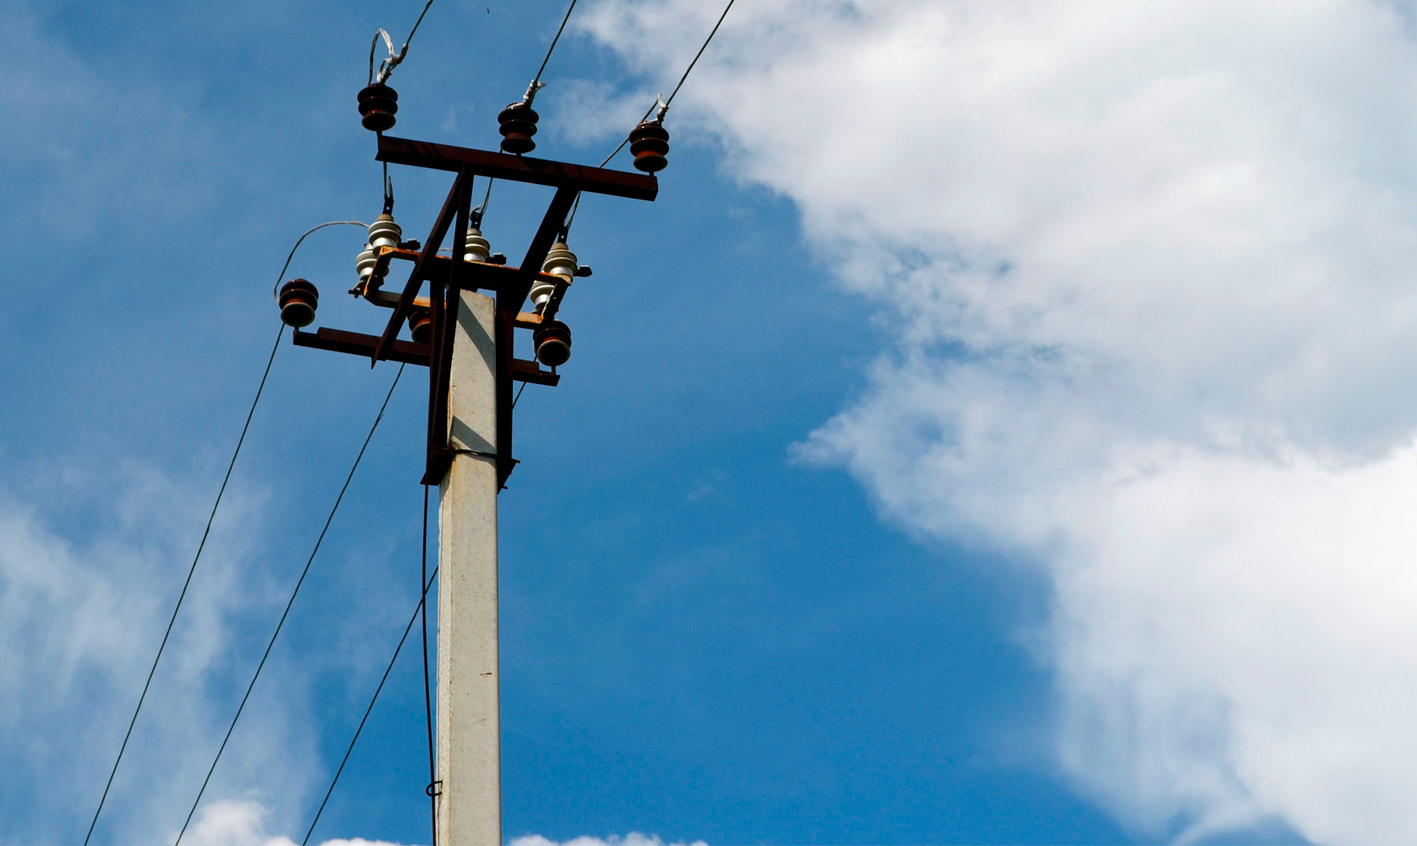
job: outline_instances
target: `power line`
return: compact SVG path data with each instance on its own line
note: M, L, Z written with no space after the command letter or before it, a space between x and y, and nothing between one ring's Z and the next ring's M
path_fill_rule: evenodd
M321 803L302 841L302 846L308 843L327 803L333 791L389 675L414 624L424 610L428 591L437 575L436 565L431 576L425 579L421 598L402 635L347 748L343 758ZM426 545L424 559L426 564Z
M555 36L528 90L528 106L538 89L541 75L544 71L576 4L577 0L572 0L566 12Z
M153 662L101 797L85 837L84 844L88 844L105 803L113 781L149 689L159 662L163 654L208 538L214 519L241 450L253 416L262 394L285 327L281 324L262 376L210 514L196 552Z
M718 30L736 0L729 0L715 25L691 61L673 90L669 98L661 103L659 99L646 111L638 123L643 123L659 107L659 119L662 120L672 101L677 94ZM603 168L622 150L629 141L628 133L616 147L598 166ZM571 211L563 228L563 232L568 232L578 210L580 194L578 193Z
M174 846L180 843L199 804L212 775L276 641L330 526L344 495L381 420L406 365L401 364L373 423L345 480L281 616L229 727L175 842Z
M279 299L279 287L295 253L305 238L316 231L327 227L339 225L356 225L367 229L369 225L355 219L346 221L331 221L323 223L309 229L299 237L290 251L284 263L273 288L273 296Z
M699 59L718 30L735 0L729 0L723 12L701 47L689 65L662 108L666 111Z

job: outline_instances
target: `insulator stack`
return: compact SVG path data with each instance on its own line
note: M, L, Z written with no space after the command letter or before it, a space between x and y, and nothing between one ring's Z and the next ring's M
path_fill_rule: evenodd
M482 234L479 228L475 226L470 226L466 234L464 261L475 262L487 262L490 255L490 243Z
M401 228L394 220L391 214L383 213L378 216L369 228L369 244L376 250L382 246L397 248L401 240Z
M382 277L375 279L374 275L378 262L379 247L387 246L395 248L399 247L401 236L401 228L387 212L378 216L369 229L369 239L364 248L357 258L356 265L361 287L367 289L372 282L374 288L378 288L382 283Z
M532 151L535 147L535 142L531 139L537 130L538 113L525 103L520 101L511 104L498 114L499 130L502 136L501 149L505 152L519 155Z
M576 273L578 268L576 255L570 251L564 242L557 242L551 248L543 265L542 272L565 277L568 285ZM537 313L541 313L556 287L555 283L538 278L533 283L530 290L530 297Z
M629 135L631 153L634 157L633 166L640 171L652 174L664 169L667 165L668 142L669 134L658 121L643 121Z
M413 343L424 344L430 342L432 320L430 312L426 309L416 309L409 315L408 322Z
M571 352L571 335L568 326L560 321L553 320L547 322L533 332L533 338L537 359L543 363L554 368L567 362Z
M393 127L396 122L395 114L398 109L397 101L398 97L396 90L382 83L374 83L361 90L358 95L358 105L363 127L369 130L382 133Z
M295 278L284 284L280 289L278 299L281 321L287 325L297 328L308 326L314 319L318 303L318 290L312 283L302 278Z

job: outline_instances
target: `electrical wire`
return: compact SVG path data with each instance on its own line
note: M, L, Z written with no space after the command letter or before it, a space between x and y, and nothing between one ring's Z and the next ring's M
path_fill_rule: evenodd
M576 4L577 0L572 0L540 66L524 98L525 103L530 106L537 92L545 84L540 82L541 75L544 71Z
M688 66L668 98L661 108L661 118L680 89L718 30L736 0L729 0L723 12L708 36Z
M123 740L83 843L88 844L105 803L118 768L151 684L159 662L163 654L208 538L215 517L261 397L285 328L283 323L278 332L256 392L208 519L192 562L139 698Z
M377 82L382 84L388 79L395 67L403 61L407 54L409 45L423 19L434 0L427 0L407 39L398 53L394 53L392 39L388 32L382 28L378 29L371 44L369 63L369 84L373 84L376 80L374 69L374 56L381 36L385 43L389 54L389 59L381 61L377 78Z
M480 226L482 218L485 214L488 203L490 199L490 194L495 178L489 178L488 185L484 195L484 199L481 205L472 210L476 218L474 224Z
M425 580L421 598L401 637L374 693L359 723L328 789L302 841L302 846L308 844L313 832L349 758L359 737L409 634L425 605L427 593L437 575L437 569L435 565L432 575ZM426 563L426 546L424 558Z
M421 569L420 581L424 586L418 610L421 615L423 681L425 702L429 769L429 788L436 782L433 717L431 701L431 689L429 665L428 634L426 599L430 581L427 572L428 520L429 486L424 484ZM436 795L428 788L430 803L431 833L431 845L437 846L437 812ZM435 565L434 574L438 570Z
M316 226L308 230L299 237L290 251L277 277L273 291L273 296L279 301L279 288L284 275L290 264L295 253L305 238L314 232L327 227L339 225L356 225L367 229L369 225L355 219L346 221L329 221Z
M329 514L264 652L205 778L174 845L179 844L193 817L218 762L234 730L242 712L269 656L322 543L361 460L383 416L406 365L401 364L373 423L339 492Z
M661 101L657 98L655 104L651 106L637 123L643 123L658 107L659 113L657 120L662 120L670 105L720 27L723 21L736 0L729 0L715 25L691 61L667 100ZM616 147L597 167L604 168L625 146L629 141L629 134ZM563 234L568 233L578 210L580 194L578 193L568 218L563 228Z

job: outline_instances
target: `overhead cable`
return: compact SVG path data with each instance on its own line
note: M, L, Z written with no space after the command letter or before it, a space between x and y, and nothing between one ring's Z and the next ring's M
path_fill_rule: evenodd
M243 710L279 635L351 481L380 422L406 365L401 364L370 429L350 469L305 565L253 675L247 689L229 726L173 846L180 843L193 817L218 762L235 728Z
M173 610L117 755L84 840L86 846L90 840L132 733L137 719L170 636L211 530L212 525L246 436L255 411L260 400L285 328L283 324L278 332L253 400L210 513L195 555Z
M355 220L331 221L323 223L311 228L302 234L297 240L289 253L273 287L273 296L278 299L280 285L296 251L307 236L323 228L339 225L353 225L368 229L368 224Z
M658 110L656 120L662 121L666 114L670 104L681 88L696 64L712 40L736 0L729 0L719 18L703 43L689 64L667 100L657 97L655 102L644 114L638 123L642 123ZM598 166L603 168L630 142L628 134ZM578 210L580 194L578 193L570 213L563 228L563 236L569 231Z
M431 845L437 846L437 799L432 788L436 781L433 718L429 664L427 609L426 605L428 586L431 582L427 569L429 485L424 484L421 571L420 581L424 586L418 610L421 616L423 685L424 690L429 770L429 782L427 791L430 801L431 831ZM434 575L438 571L435 564Z
M424 609L427 593L437 575L437 566L425 581L422 596L406 627L359 723L322 801L302 841L302 846L306 846L310 840L314 829L320 818L374 706L412 628Z
M541 75L544 71L576 4L577 0L572 0L537 72L528 88L523 100L526 105L531 106L537 92L546 84L540 82Z

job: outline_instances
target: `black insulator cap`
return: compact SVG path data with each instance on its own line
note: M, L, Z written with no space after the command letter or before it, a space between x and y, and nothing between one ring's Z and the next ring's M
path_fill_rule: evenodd
M295 278L286 283L280 288L278 300L282 322L297 329L306 326L313 322L318 302L318 291L312 283L302 278Z
M637 169L647 173L655 173L667 167L667 158L669 133L657 121L646 121L639 124L629 135L631 153L634 157L633 166Z
M567 325L559 321L553 320L545 323L533 332L533 338L537 359L543 363L554 368L568 361L571 351L571 334Z
M410 329L413 342L419 344L429 343L431 336L431 327L432 321L430 312L426 310L419 310L411 313L408 319L408 324Z
M498 114L499 130L502 136L501 149L505 152L519 155L532 151L536 146L531 137L536 133L539 116L530 106L522 102L514 102Z
M377 132L383 132L393 127L396 122L395 114L398 108L397 101L398 96L396 91L383 83L374 83L361 90L358 95L359 111L362 117L361 122L364 128Z

